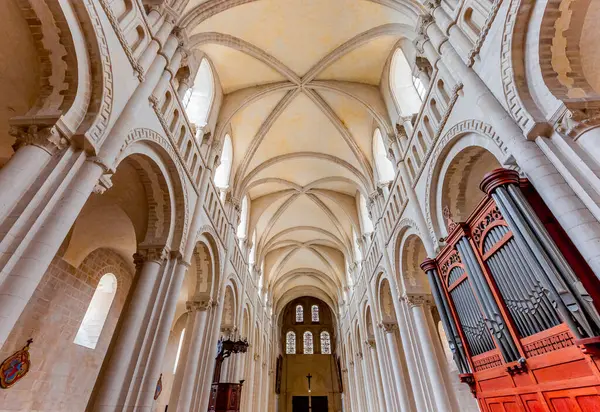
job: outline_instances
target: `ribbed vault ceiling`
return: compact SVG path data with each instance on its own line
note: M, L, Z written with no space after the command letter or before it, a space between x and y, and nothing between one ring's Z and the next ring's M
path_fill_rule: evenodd
M346 281L346 262L353 262L352 228L360 233L356 196L358 192L368 196L375 188L372 149L372 132L378 126L384 135L394 132L380 89L383 70L399 40L413 37L418 4L396 0L210 0L204 2L193 0L188 4L183 23L194 48L206 54L215 69L215 75L225 94L214 136L220 140L229 131L233 144L232 192L239 199L248 194L250 201L249 238L256 229L258 267L264 265L264 283L273 293L275 303L287 295L320 290L334 302L340 300Z

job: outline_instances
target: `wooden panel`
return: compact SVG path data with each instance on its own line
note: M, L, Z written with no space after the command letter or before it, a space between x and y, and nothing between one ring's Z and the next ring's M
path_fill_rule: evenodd
M595 386L589 387L549 392L544 394L550 405L552 412L596 412L600 411L600 400L599 387Z
M487 406L491 412L523 412L524 410L520 404L517 398L513 396L502 397L490 398L486 400Z
M495 378L486 380L482 380L478 382L482 391L488 391L505 389L514 387L511 380L509 376L505 375L506 376L502 376Z
M548 412L548 410L538 395L539 394L525 394L520 396L522 402L527 412Z
M592 371L589 366L586 360L582 360L561 364L559 359L556 359L556 365L532 371L539 383L543 383L578 378L584 377L592 375Z

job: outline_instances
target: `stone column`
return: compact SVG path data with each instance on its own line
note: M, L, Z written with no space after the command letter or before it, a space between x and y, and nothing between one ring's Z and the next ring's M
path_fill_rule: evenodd
M378 331L375 331L375 345L377 345L373 347L373 353L377 360L376 367L379 366L379 370L381 375L384 395L385 404L388 411L392 411L396 408L393 395L394 388L389 379L386 368L385 359L390 358L385 355L386 348L379 336ZM379 357L376 348L380 349Z
M0 276L5 278L0 285L0 347L2 347L34 292L59 248L102 175L106 170L103 166L92 161L85 161L66 188L64 193L44 219L44 224L39 226L36 233L30 233L31 238L27 244L26 240L16 251L0 250L0 253L5 253L10 256L11 261L6 264Z
M121 314L117 328L114 334L106 365L96 383L94 400L91 410L96 412L105 411L117 411L123 408L137 360L137 355L142 345L145 332L160 283L160 276L166 256L166 250L162 248L139 250L134 256L134 260L137 270L137 274L129 295L127 303Z
M395 380L396 390L399 396L400 408L400 412L405 412L412 411L412 409L408 387L402 368L402 360L400 354L400 350L396 339L395 332L397 325L394 323L384 323L380 325L384 330L386 339L390 353L390 359Z
M348 363L348 368L349 372L348 375L350 383L351 389L350 391L352 404L355 411L362 411L362 404L359 398L358 384L356 380L355 367L354 361L351 358Z
M201 347L206 333L207 313L213 303L208 296L203 297L199 297L192 301L187 302L188 314L192 319L192 327L189 333L190 341L185 358L185 363L181 364L174 381L169 402L169 407L174 411L186 411L191 410L192 399L197 377L198 368L202 351Z
M368 358L366 360L363 352L357 353L358 361L360 364L361 369L360 372L362 376L362 391L364 391L364 396L366 403L366 410L377 411L376 400L374 394L374 380L372 380L370 376L369 371L367 364Z
M431 390L433 394L436 410L441 412L452 411L452 407L443 373L438 362L434 345L434 340L438 338L431 335L430 330L425 311L426 306L430 301L429 297L424 296L406 295L404 298L411 309L412 314L419 338L419 342L424 359L427 371L427 376L431 386Z
M33 124L20 126L11 125L9 133L17 139L13 146L15 153L0 170L0 221L2 221L18 203L49 162L52 157L67 146L68 141L58 130L56 126L50 125ZM34 118L29 121L34 122Z
M136 405L136 409L142 411L151 411L154 403L154 394L157 382L161 371L171 326L173 322L178 298L185 275L190 264L177 257L178 261L176 267L169 285L160 317L146 370L144 376L140 393Z
M374 338L370 338L365 342L366 346L367 354L367 359L368 359L371 372L371 379L373 383L374 387L372 393L377 395L373 395L374 401L374 405L378 411L385 410L387 406L386 403L380 371L378 365L376 350L376 343ZM388 406L387 410L391 410Z

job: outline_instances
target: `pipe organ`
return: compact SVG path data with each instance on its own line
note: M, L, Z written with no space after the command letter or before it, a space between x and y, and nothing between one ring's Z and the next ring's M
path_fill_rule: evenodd
M497 169L487 175L479 186L487 195L464 223L456 223L449 219L447 243L435 259L427 259L421 266L428 276L434 298L462 381L469 384L483 411L584 412L600 411L600 316L597 310L600 282L581 257L531 186L513 170Z

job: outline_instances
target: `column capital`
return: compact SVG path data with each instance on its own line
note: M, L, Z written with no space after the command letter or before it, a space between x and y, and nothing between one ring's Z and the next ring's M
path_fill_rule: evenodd
M575 139L588 130L600 126L600 108L576 109L567 109L557 122L555 127L558 132Z
M375 339L374 338L370 338L366 340L365 341L365 345L371 349L375 349L376 343Z
M38 124L21 124L21 122L15 122L11 121L11 125L9 129L9 134L17 139L13 146L13 150L16 151L21 147L31 145L39 147L52 155L67 147L69 142L67 138L60 132L56 125Z
M383 322L378 325L379 329L380 328L386 333L391 333L395 331L398 327L398 326L396 323L392 322Z
M206 295L197 295L191 300L186 302L186 307L187 311L192 312L201 311L205 311L209 309L213 306L213 301L207 293Z
M134 263L138 269L146 262L152 261L161 264L167 259L169 252L167 247L163 246L156 246L150 247L139 248L137 252L133 254Z
M358 352L355 354L357 355L355 356L361 360L363 359L363 354L362 352Z
M411 308L421 306L428 306L432 305L432 300L430 295L414 294L405 294L402 298Z
M258 361L260 359L260 355L258 353L254 353L253 357L254 359L254 361Z
M428 26L434 23L434 19L432 15L427 13L428 14L423 14L418 17L416 28L417 33L421 35L426 35Z
M93 193L98 194L103 194L112 187L112 174L104 174L99 178L98 183L94 186L93 191Z

